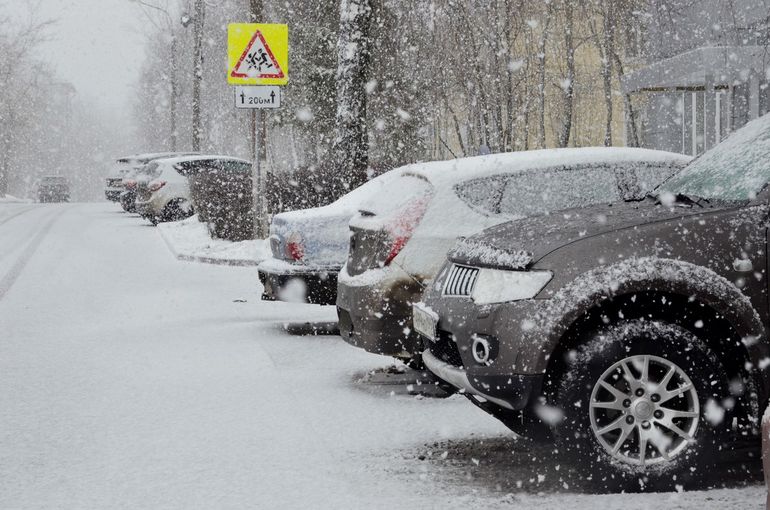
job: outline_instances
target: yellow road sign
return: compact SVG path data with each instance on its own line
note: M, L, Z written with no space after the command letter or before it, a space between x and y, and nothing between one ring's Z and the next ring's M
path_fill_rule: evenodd
M286 85L288 81L288 26L284 24L269 24L233 23L228 26L228 63L227 80L229 84L238 85Z

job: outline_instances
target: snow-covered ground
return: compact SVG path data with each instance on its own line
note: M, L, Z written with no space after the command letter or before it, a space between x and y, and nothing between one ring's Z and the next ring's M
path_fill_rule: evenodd
M59 508L182 508L345 508L662 509L763 509L765 487L755 484L744 488L664 494L598 496L582 494L567 482L570 467L530 460L549 456L513 441L505 428L458 396L443 400L422 399L355 382L362 372L390 364L391 360L354 349L335 336L300 336L305 324L335 320L334 308L258 301L261 291L254 268L221 266L179 261L169 252L157 229L109 204L35 205L1 204L0 219L0 509Z
M254 266L269 257L271 253L268 241L264 240L233 242L211 238L205 225L199 221L197 215L182 221L158 224L158 230L172 252L176 257L182 260L245 266Z

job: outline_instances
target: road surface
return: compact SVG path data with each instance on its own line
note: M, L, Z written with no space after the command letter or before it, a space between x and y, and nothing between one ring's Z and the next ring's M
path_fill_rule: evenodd
M582 493L569 479L569 468L549 461L549 452L520 445L502 426L458 396L443 400L424 399L355 382L365 371L387 366L391 360L354 349L335 337L288 334L286 323L334 321L334 308L260 302L255 269L181 262L172 257L155 228L111 204L0 204L0 509L60 508L202 508L535 508L762 508L763 486L666 494L596 496Z

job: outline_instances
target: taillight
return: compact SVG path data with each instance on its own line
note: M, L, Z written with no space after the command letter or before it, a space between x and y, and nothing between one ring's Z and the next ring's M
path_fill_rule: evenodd
M166 185L166 181L158 180L154 181L153 181L148 184L148 188L150 192L155 192L159 190L164 186Z
M124 183L124 187L127 189L132 190L136 188L137 184L136 180L125 180Z
M287 238L285 249L286 255L292 260L297 261L301 261L304 257L304 248L301 235L296 232L292 232Z
M424 215L432 195L427 194L420 197L405 207L394 220L390 222L386 228L390 239L390 249L387 256L384 261L383 265L388 265L401 251L410 239L415 229Z

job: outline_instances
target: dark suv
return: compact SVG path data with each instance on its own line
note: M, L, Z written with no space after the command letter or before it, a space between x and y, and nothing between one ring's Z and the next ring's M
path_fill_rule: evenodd
M758 444L759 411L767 406L770 359L766 329L770 320L767 271L768 226L770 218L770 114L752 122L695 161L644 200L563 211L552 215L505 223L458 242L441 271L414 308L413 326L426 338L425 365L441 379L465 392L469 399L519 433L555 442L559 451L574 459L595 482L636 490L700 481L708 464L745 445L750 453Z

